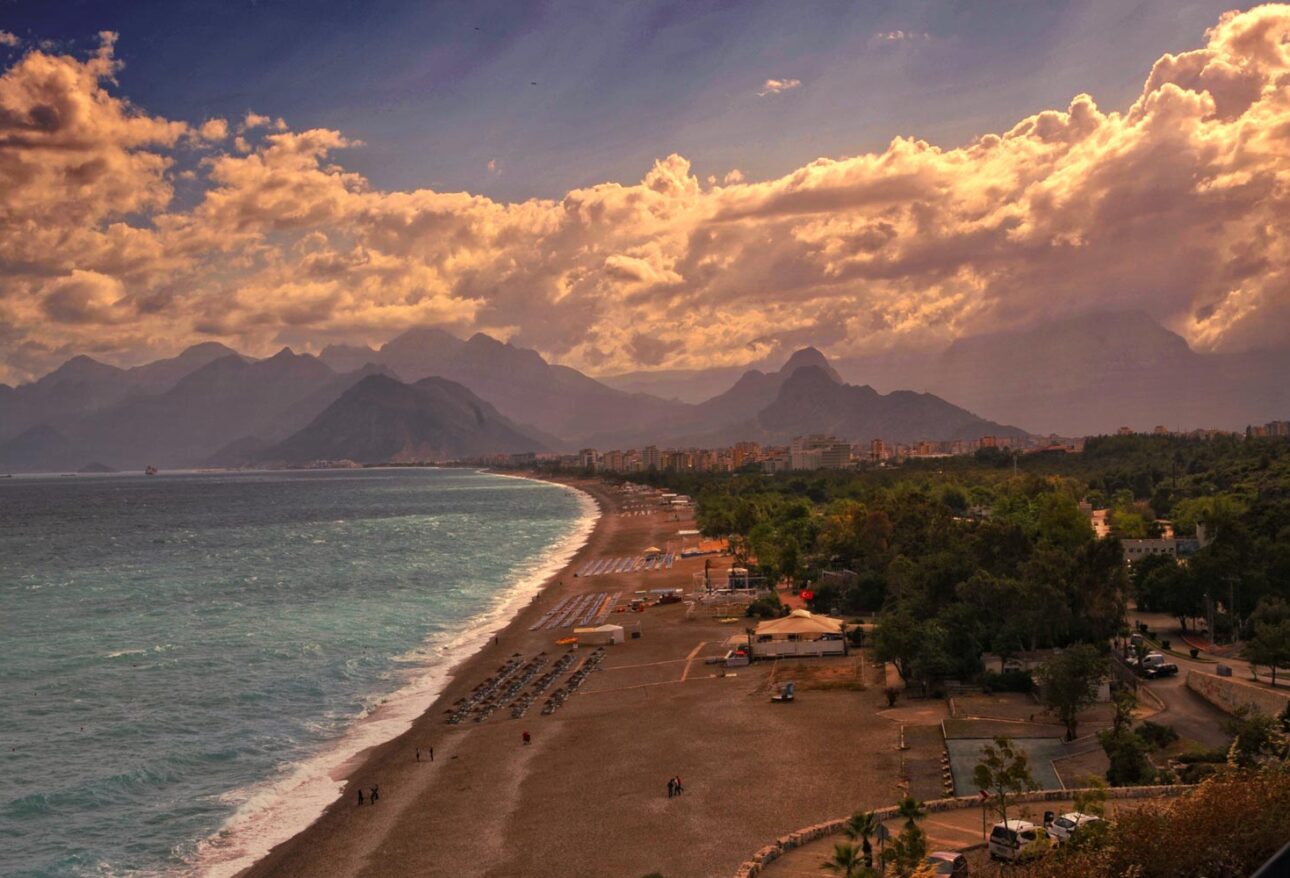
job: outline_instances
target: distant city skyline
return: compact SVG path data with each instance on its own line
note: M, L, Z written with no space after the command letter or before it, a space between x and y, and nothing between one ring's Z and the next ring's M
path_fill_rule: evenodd
M1290 329L1282 178L1290 162L1276 137L1290 111L1273 82L1290 70L1290 5L1223 14L1226 3L923 4L721 5L548 5L529 7L268 4L229 11L196 4L11 4L0 24L0 333L0 383L28 381L78 352L126 365L172 354L192 343L215 339L260 356L286 345L313 351L330 342L373 344L418 324L489 333L590 373L741 365L814 343L837 357L929 349L959 338L1094 310L1143 310L1201 350L1236 351L1281 344Z

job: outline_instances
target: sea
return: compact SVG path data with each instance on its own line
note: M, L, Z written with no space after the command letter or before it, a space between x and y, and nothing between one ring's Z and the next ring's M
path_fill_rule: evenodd
M338 777L363 749L399 735L440 693L451 666L483 645L587 539L597 514L588 495L549 483L460 469L383 469L0 478L0 876L231 876L314 820L342 789Z

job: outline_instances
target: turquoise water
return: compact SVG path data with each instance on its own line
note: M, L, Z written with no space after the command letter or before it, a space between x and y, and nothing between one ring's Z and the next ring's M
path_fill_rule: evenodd
M527 596L516 583L533 583L574 548L588 525L585 499L554 485L459 470L384 470L0 479L0 874L8 876L116 875L197 872L227 875L284 834L307 823L337 790L325 774L363 745L399 733L437 690L446 667Z

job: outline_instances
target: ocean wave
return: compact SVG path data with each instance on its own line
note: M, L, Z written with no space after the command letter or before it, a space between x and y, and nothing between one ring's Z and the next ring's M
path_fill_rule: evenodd
M420 652L425 664L397 690L377 699L357 715L343 736L309 758L293 764L270 780L228 793L224 800L237 808L217 833L197 843L182 874L204 878L229 878L253 864L277 845L310 826L344 789L343 771L364 751L398 737L432 706L449 681L453 667L480 649L537 595L543 584L567 564L589 538L601 513L598 503L588 494L571 486L560 486L578 497L581 514L568 534L548 549L512 572L513 585L499 593L501 599L469 621L461 631L433 633L421 646L394 660Z

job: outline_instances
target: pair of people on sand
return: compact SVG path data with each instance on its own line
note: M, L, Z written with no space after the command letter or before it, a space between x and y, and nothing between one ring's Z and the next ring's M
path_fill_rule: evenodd
M374 785L370 789L369 802L374 805L379 800L379 785ZM360 806L364 804L364 796L362 788L360 787L357 792L357 804Z
M676 776L668 780L668 797L671 798L680 795L683 791L683 785L680 777Z

